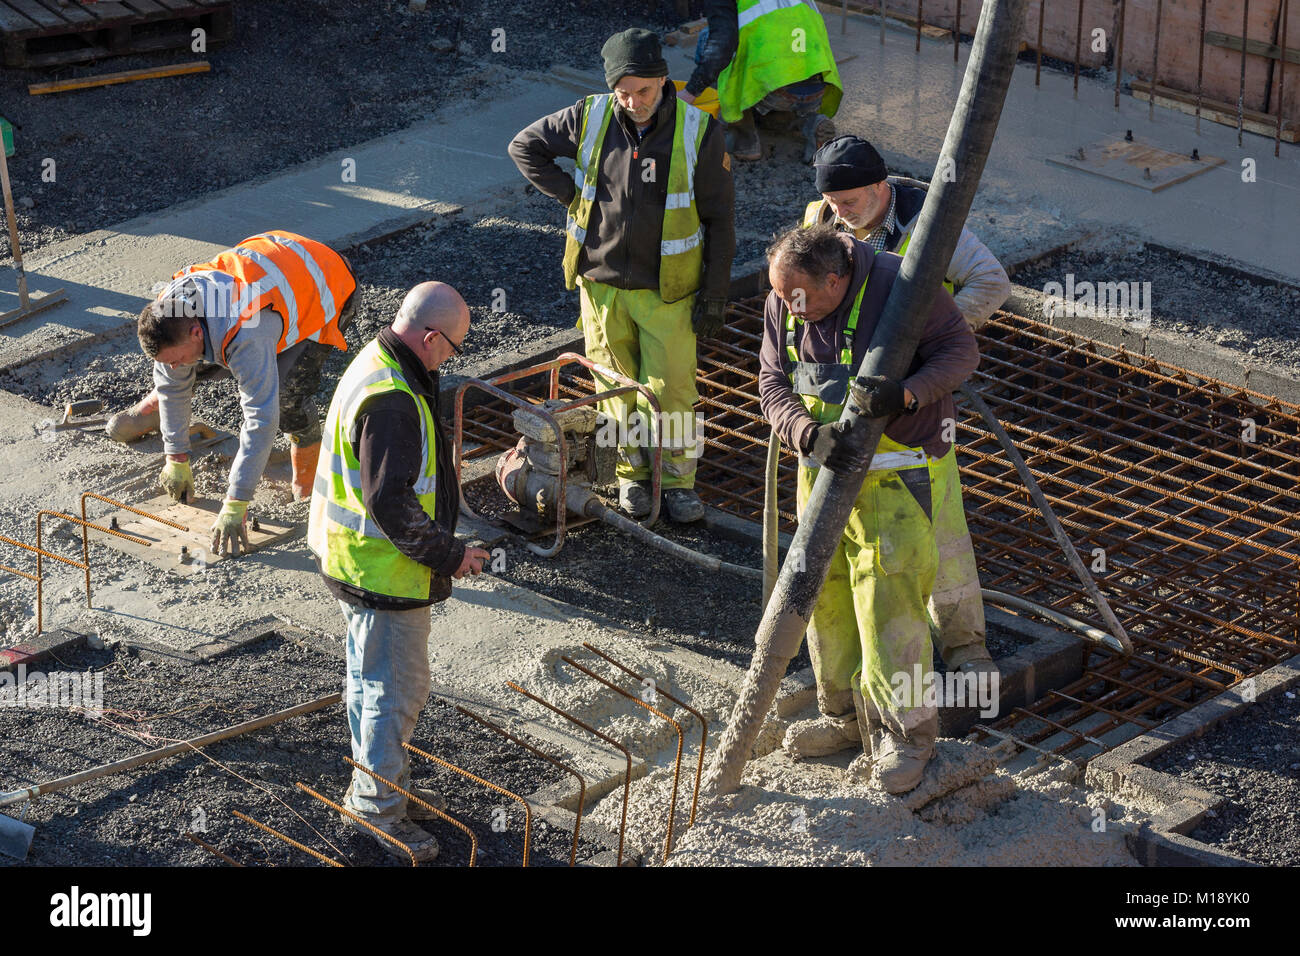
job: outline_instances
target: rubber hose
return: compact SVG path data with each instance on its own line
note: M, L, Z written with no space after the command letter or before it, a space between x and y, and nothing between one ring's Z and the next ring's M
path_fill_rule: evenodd
M1060 625L1075 631L1092 642L1101 644L1121 654L1129 653L1113 634L1051 608L1045 607L1018 596L982 587L981 592L984 599L992 603L1010 606L1038 614Z
M762 570L726 562L710 555L706 555L667 539L649 530L611 509L593 497L586 505L585 512L588 517L595 517L651 546L696 565L712 571L721 571L756 580L763 580Z

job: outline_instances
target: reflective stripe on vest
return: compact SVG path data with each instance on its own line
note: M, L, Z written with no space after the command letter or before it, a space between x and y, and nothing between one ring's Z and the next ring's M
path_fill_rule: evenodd
M402 375L400 364L373 339L351 364L340 381L327 414L322 441L323 447L315 477L307 542L327 576L376 594L424 600L429 594L432 570L401 553L374 521L364 503L359 463L353 453L351 440L360 408L370 398L395 391L406 393L415 404L421 432L422 471L413 488L424 512L432 519L436 511L436 424L428 402L413 391Z
M738 0L737 7L739 33L736 53L718 77L719 115L723 122L736 123L744 112L774 90L818 76L827 85L819 109L824 115L833 116L838 108L843 89L823 16L812 4L794 0ZM801 37L804 49L791 53L791 36Z
M221 299L205 310L215 358L225 365L227 348L241 326L264 308L271 307L283 317L284 329L276 351L282 352L303 340L319 341L346 351L346 342L336 326L343 306L356 288L356 282L341 256L322 243L278 229L251 237L207 262L191 266L176 273L163 295L189 276L199 283L209 283L205 289Z
M659 293L664 302L676 302L699 289L703 271L703 231L695 201L694 182L699 152L706 130L707 115L703 111L679 101L675 109L675 127L668 174L667 193L660 243ZM591 210L596 198L602 148L614 113L613 94L588 96L584 102L578 154L574 168L575 195L566 213L566 241L563 266L567 289L575 288L581 247L585 243Z

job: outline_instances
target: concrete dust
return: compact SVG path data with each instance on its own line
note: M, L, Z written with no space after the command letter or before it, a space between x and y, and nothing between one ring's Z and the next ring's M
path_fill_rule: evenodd
M985 749L961 740L941 739L934 769L910 799L890 796L871 783L853 779L845 772L854 750L815 761L793 762L780 749L749 763L737 792L701 800L696 825L688 830L694 754L684 760L675 821L675 841L668 865L969 866L1136 866L1125 847L1124 834L1137 824L1128 815L1106 823L1103 831L1096 832L1085 792L1049 774L1016 778L993 766L993 758ZM671 762L633 784L628 815L628 847L640 851L648 863L661 861L672 782ZM622 796L621 787L595 806L589 818L614 832L618 830Z

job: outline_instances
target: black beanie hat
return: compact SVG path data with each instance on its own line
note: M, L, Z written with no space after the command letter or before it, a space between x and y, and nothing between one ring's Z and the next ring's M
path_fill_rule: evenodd
M603 46L601 52L603 59L607 86L611 89L624 77L629 75L648 78L668 76L668 66L663 56L658 35L645 29L631 28L610 37Z
M843 135L829 141L816 152L813 159L816 175L816 188L821 193L836 192L875 184L884 181L888 174L886 165L879 153L870 143L854 135Z

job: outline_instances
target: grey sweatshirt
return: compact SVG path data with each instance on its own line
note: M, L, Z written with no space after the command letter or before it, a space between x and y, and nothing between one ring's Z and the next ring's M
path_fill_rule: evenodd
M204 333L204 361L227 366L237 382L243 414L239 449L232 463L227 492L228 499L250 501L265 468L278 429L280 376L277 349L283 330L283 320L273 309L265 308L241 328L228 345L225 364L218 361L206 324L200 320ZM189 429L196 365L186 366L174 371L164 364L155 362L153 376L160 399L160 426L167 455L190 452Z

